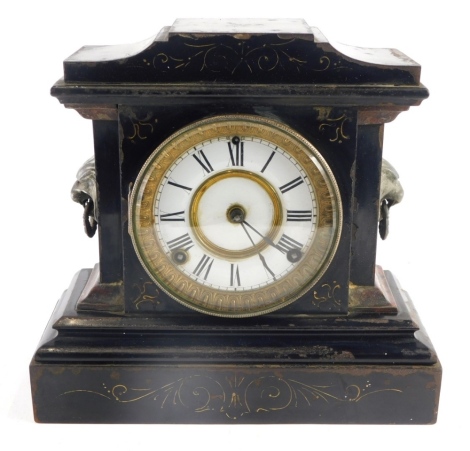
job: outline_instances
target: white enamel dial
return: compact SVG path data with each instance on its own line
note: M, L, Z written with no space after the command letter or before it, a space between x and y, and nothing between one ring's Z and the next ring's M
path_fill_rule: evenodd
M173 298L199 311L221 316L250 316L268 312L290 303L307 291L325 270L334 253L341 224L340 202L337 188L330 171L316 149L290 129L273 121L251 116L221 116L194 124L173 135L153 153L138 176L131 200L131 232L137 253L144 267L155 282Z

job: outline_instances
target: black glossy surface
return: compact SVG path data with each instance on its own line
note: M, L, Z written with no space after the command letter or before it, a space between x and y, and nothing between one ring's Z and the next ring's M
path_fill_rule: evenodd
M184 312L188 310L170 298L161 290L149 287L150 280L137 258L130 236L127 232L126 214L129 186L133 184L141 168L156 147L174 132L198 120L215 115L234 114L244 114L261 115L281 122L293 128L316 147L332 170L341 194L343 221L341 239L333 261L319 282L300 299L283 309L284 314L325 312L324 313L347 313L351 234L351 202L353 186L351 175L353 174L356 150L356 136L355 131L356 111L341 108L335 109L318 109L310 107L298 107L285 100L285 104L270 107L248 104L241 106L228 102L223 105L187 105L181 115L181 106L162 106L152 104L146 107L134 107L124 106L119 108L119 123L122 130L121 146L122 154L121 172L122 176L123 224L124 278L126 312L140 312L160 314L165 311ZM342 132L348 138L336 139L337 126L325 128L322 124L330 124L328 118L341 118ZM325 284L337 287L335 299L317 300L313 297L316 290L319 298L324 296ZM140 295L145 290L149 290L154 298L145 302L140 302ZM370 257L375 263L375 253Z
M399 304L400 314L377 321L376 317L317 318L313 319L279 317L271 319L265 317L230 324L218 318L190 327L192 319L172 316L152 319L139 316L85 315L75 313L74 304L91 271L81 270L59 303L54 318L58 336L54 336L51 322L30 368L36 421L43 422L126 423L393 423L411 424L432 423L436 418L441 372L441 368L433 349L424 333L411 304L389 273L387 277Z
M100 262L102 290L99 285L85 308L77 312L77 302L89 278L91 270L81 270L59 302L30 367L36 421L49 422L154 423L431 423L436 420L441 372L439 361L410 301L389 272L385 282L398 309L397 314L360 314L361 306L376 313L370 299L355 299L355 310L348 305L350 284L371 287L374 281L383 125L409 106L418 104L429 95L419 81L420 67L396 50L357 50L355 59L334 49L319 32L295 21L291 37L261 28L258 33L181 33L165 27L156 39L139 47L83 48L64 62L64 76L50 90L59 101L93 119L100 217ZM269 315L242 319L217 318L191 311L161 292L146 274L136 256L128 230L128 198L140 169L154 149L173 133L196 120L223 114L253 114L288 124L316 147L332 170L342 197L343 228L337 251L322 279L298 301ZM118 293L108 302L107 293ZM92 310L96 297L100 308Z
M415 85L419 76L419 65L375 65L361 63L345 57L328 43L316 44L312 34L300 38L296 36L280 36L276 33L269 34L237 36L223 35L210 36L194 35L161 35L144 49L135 54L133 48L123 49L122 59L105 61L102 49L90 47L79 51L64 62L64 77L68 83L85 82L134 83L201 82L273 84L292 83L360 84L373 83L380 84L399 83L403 85Z
M74 309L81 288L86 282L89 270L82 270L68 292L70 296L62 298L61 315L52 327L59 332L53 340L45 339L35 356L38 362L72 362L127 363L176 362L188 364L196 362L210 364L230 363L263 364L299 363L303 364L320 362L354 364L376 363L389 364L432 364L436 362L436 356L428 340L421 334L419 320L407 304L392 275L386 275L399 308L398 315L381 316L379 321L376 315L350 315L342 317L316 317L312 316L275 314L239 320L202 316L196 312L185 315L168 314L153 318L136 315L119 316L102 314L98 317L90 314L76 313Z
M357 285L373 285L375 274L375 259L377 244L377 227L370 227L371 224L375 224L379 221L380 184L382 157L382 143L383 125L360 125L358 129L358 151L357 155L353 204L352 232L353 238L351 252L351 281Z
M120 169L118 147L118 124L114 121L93 121L93 132L95 148L95 161L98 184L99 224L98 228L100 252L100 279L102 283L110 283L122 280L123 271L121 237L121 200L118 194L120 189Z

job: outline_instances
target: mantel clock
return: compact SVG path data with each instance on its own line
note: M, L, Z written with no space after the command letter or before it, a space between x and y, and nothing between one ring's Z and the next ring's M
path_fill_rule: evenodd
M376 239L388 234L389 209L404 196L396 171L382 156L383 125L429 96L420 80L420 66L396 50L333 47L318 30L299 20L179 20L150 40L127 46L85 46L64 61L64 75L51 90L61 103L93 121L94 156L83 165L72 188L72 198L82 205L86 234L99 236L100 262L93 268L79 271L57 305L30 367L35 419L40 422L145 423L431 423L436 420L441 372L439 361L409 299L392 274L376 265Z

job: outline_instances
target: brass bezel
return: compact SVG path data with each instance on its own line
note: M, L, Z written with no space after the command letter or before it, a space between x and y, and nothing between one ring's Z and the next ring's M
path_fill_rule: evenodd
M283 218L282 209L282 203L276 190L263 178L253 172L239 169L230 169L218 173L208 178L202 185L198 187L191 199L190 205L189 222L195 236L202 245L212 254L230 260L244 259L254 255L262 251L268 245L266 241L261 240L256 246L236 251L229 251L211 242L204 234L200 228L197 214L199 203L204 193L212 186L220 180L230 177L234 177L247 178L259 184L267 193L273 204L274 213L270 230L267 235L268 239L273 240L277 234Z
M307 140L284 124L258 116L240 115L224 115L202 120L184 127L164 141L150 156L139 173L131 196L129 208L130 232L136 253L142 265L151 278L164 292L177 301L197 311L217 316L240 318L269 313L290 304L311 289L324 273L332 260L340 239L342 224L342 208L339 190L331 170L317 149ZM314 189L317 203L317 228L312 243L295 269L273 283L257 289L241 291L218 290L201 284L180 271L168 255L155 235L153 210L157 191L166 172L182 154L202 142L219 137L233 135L254 137L271 142L292 156L300 165L308 176Z

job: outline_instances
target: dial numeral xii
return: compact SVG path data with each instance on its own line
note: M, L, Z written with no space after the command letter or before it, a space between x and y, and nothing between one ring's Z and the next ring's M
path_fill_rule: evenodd
M231 141L227 143L228 145L229 152L232 166L244 166L244 142L241 141L239 137L234 137Z

